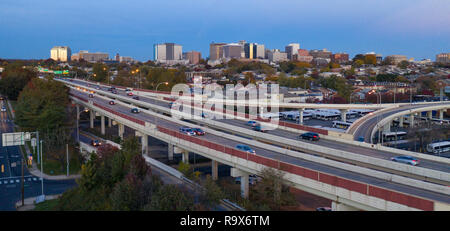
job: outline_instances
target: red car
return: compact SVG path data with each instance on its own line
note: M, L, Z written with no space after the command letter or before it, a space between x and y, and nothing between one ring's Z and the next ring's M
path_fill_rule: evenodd
M133 96L133 93L132 92L128 92L127 95L129 96Z
M110 106L111 105L115 105L115 102L113 101L109 101Z
M205 135L205 133L202 129L198 128L192 128L192 131L196 134L194 135L201 136Z

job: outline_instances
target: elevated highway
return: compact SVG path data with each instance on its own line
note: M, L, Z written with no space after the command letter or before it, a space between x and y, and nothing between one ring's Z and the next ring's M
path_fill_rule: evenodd
M183 125L189 125L189 123L168 118L162 115L145 110L138 114L133 114L129 111L132 106L120 103L116 105L108 105L108 100L97 95L93 98L88 98L86 93L72 91L72 99L79 105L90 108L93 118L97 113L101 116L111 118L118 123L120 133L125 125L134 129L142 136L149 135L165 141L182 149L198 153L212 159L234 167L244 172L257 174L263 167L272 167L286 172L286 181L303 190L332 199L343 207L370 210L435 210L446 209L450 201L449 194L445 189L439 193L424 189L419 189L406 184L393 183L391 179L402 178L394 175L388 180L363 175L331 166L345 166L349 169L355 168L354 166L309 155L305 157L298 153L302 158L291 155L282 154L284 149L269 145L265 146L261 143L230 135L206 128L207 133L206 137L190 137L178 132L178 128ZM256 145L251 147L256 151L256 155L238 151L233 147L238 143L244 142ZM329 165L318 164L323 162L329 162Z

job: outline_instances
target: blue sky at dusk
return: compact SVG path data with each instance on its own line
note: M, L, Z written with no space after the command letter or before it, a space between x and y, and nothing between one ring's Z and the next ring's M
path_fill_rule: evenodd
M284 46L293 42L300 43L300 47L308 50L326 48L333 52L348 52L352 58L355 54L374 51L384 56L392 54L403 54L416 59L430 58L434 60L437 53L450 52L450 0L323 0L319 1L285 0L270 1L262 0L167 0L163 1L143 0L79 0L75 1L61 0L0 0L0 58L37 59L49 58L51 47L68 45L74 54L81 50L88 50L92 52L108 52L112 58L117 52L123 56L131 56L143 62L153 58L153 44L157 43L172 42L181 44L184 51L196 50L201 52L203 57L209 56L209 46L210 42L235 42L243 40L265 44L266 48L284 50Z

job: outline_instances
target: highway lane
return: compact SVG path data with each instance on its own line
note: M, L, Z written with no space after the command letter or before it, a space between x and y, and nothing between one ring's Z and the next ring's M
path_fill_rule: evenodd
M413 105L415 104L411 105L401 106L401 107L388 110L380 114L376 114L372 115L364 120L357 128L353 133L355 141L356 139L357 141L359 137L364 137L365 142L370 143L371 143L371 134L375 127L378 122L387 117L402 111L420 108L422 107L426 107L428 106L420 105ZM449 103L447 102L446 103L436 104L432 106L444 105L448 105Z
M271 150L267 150L256 147L252 147L256 152L257 155L268 157L307 168L316 170L350 179L357 180L361 182L367 183L414 195L421 196L430 199L450 203L450 197L447 195L431 192L427 190L385 181L373 177L367 176L344 170L311 162L277 153ZM130 108L119 104L113 105L109 105L107 100L94 96L94 98L88 98L87 93L71 90L72 93L81 97L92 100L95 102L113 110L141 120L154 123L156 119L152 116L143 112L136 114L130 113ZM203 139L233 148L239 143L235 141L226 139L220 136L209 134L207 134L198 138ZM181 126L175 122L170 120L170 118L166 119L157 118L157 125L176 130Z
M326 147L344 151L351 152L377 158L388 160L392 157L399 156L392 153L374 149L362 147L325 139L320 140L312 143L320 145ZM420 167L422 167L445 172L450 172L450 166L444 163L426 160L421 160ZM299 133L292 132L280 129L276 129L274 130L270 130L268 133L287 139L291 139L299 143L298 138ZM141 101L149 103L168 108L170 108L169 102L164 102L149 97L139 96L139 101ZM224 119L219 121L228 124L251 130L252 129L244 124L247 122L239 120ZM131 96L127 96L125 90L118 90L117 93L122 96L131 98ZM393 114L406 108L396 109L385 113ZM408 108L406 109L421 107L424 105L417 105L409 106L402 106ZM86 83L79 81L74 82L85 85ZM100 90L108 90L104 87L100 87ZM372 118L376 124L376 117ZM362 131L367 132L368 129L362 129ZM312 142L310 141L302 140L301 142Z

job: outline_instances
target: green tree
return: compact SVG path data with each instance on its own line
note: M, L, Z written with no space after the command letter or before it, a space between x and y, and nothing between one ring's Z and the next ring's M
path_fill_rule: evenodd
M146 206L144 209L146 210L169 211L187 211L192 210L194 205L192 196L189 194L182 191L181 189L174 185L164 185L153 195L151 200L151 204Z
M7 97L12 100L17 100L20 93L22 91L29 81L37 77L37 73L33 70L25 68L23 68L23 62L15 62L7 65L2 73L2 77L0 80L0 92Z
M398 67L402 69L406 69L408 67L409 63L408 61L404 60L397 64Z
M202 203L211 208L219 204L220 202L225 196L224 192L221 189L211 177L210 175L207 175L205 180L202 181L201 184L204 189L201 194L201 199L200 199Z
M364 63L367 64L375 65L377 64L376 55L372 54L368 54L364 56Z
M93 81L100 82L106 82L107 80L108 71L108 67L104 64L100 63L95 63L93 66Z

